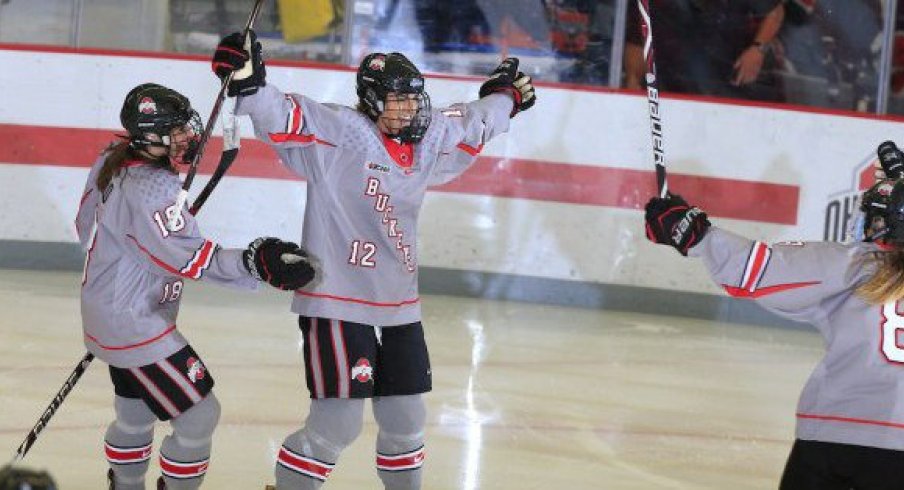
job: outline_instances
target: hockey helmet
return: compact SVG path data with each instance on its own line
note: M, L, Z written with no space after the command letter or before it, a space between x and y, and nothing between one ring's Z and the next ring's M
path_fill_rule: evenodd
M366 55L358 68L356 80L356 90L362 111L375 122L384 111L387 94L413 94L417 102L417 108L408 125L401 129L396 136L404 143L417 143L422 139L431 121L431 106L429 97L425 90L423 76L414 64L401 53L393 52L387 54L377 52Z
M885 179L879 181L862 194L860 207L863 221L862 228L862 241L882 241L888 243L904 245L904 179Z
M120 120L123 126L128 132L130 145L135 149L142 150L150 146L170 147L170 132L175 128L187 126L195 136L194 146L203 130L200 115L192 108L188 98L176 91L154 83L145 83L134 88L127 95L120 113ZM148 139L148 134L156 135L159 142Z
M56 490L57 487L54 481L46 471L36 471L24 468L9 466L0 467L0 490Z

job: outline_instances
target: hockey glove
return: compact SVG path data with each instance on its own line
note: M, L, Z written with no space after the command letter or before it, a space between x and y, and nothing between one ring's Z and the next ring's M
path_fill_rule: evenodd
M272 286L284 290L295 290L303 287L314 279L316 271L305 250L296 244L269 237L261 237L252 242L243 253L243 263L245 267L254 278L266 282Z
M519 59L512 57L504 60L491 74L486 82L480 87L479 96L482 98L493 93L502 92L507 93L512 96L515 105L509 117L514 117L517 113L527 110L533 106L536 101L535 91L530 76L518 71Z
M884 141L877 149L877 154L883 175L882 179L891 179L896 180L904 177L904 153L898 148L894 142L890 141Z
M646 205L646 237L655 243L671 245L683 255L687 256L687 251L698 243L704 237L710 226L706 213L697 207L690 207L684 199L677 195L670 195L666 198L653 197Z
M231 97L239 95L244 96L251 95L257 92L258 88L266 85L266 72L261 53L261 44L257 40L256 35L252 29L243 45L242 34L237 32L224 37L218 45L212 60L212 70L222 81L234 70L236 72L227 90L227 95Z

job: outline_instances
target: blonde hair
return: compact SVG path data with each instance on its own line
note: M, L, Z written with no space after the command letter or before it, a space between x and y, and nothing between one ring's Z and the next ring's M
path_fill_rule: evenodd
M869 261L876 266L876 270L868 280L857 288L856 293L869 304L879 305L898 300L904 297L904 249L895 248L894 250L873 253Z

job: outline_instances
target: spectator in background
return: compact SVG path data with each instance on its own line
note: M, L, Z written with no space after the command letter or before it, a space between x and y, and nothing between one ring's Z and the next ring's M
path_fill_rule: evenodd
M422 33L425 52L437 52L453 50L477 50L480 46L490 44L490 28L481 9L474 0L439 1L435 0L414 0L413 3L416 19Z
M780 34L785 59L783 76L789 101L801 104L867 111L874 109L878 80L878 65L882 26L882 8L880 0L786 0L786 22Z
M780 101L782 97L780 87L771 71L763 69L770 57L770 47L783 22L784 16L784 0L679 0L667 1L651 0L653 30L660 89L673 92L703 94L745 99ZM636 4L632 2L629 14L625 53L626 88L639 89L645 72L642 50L643 41L640 16Z
M573 63L559 75L559 81L602 85L608 83L610 57L614 19L614 8L606 2L595 0L542 0L549 20L551 46L558 56L575 59Z

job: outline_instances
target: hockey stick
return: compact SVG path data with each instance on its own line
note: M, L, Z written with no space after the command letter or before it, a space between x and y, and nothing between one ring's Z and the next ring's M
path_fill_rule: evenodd
M36 440L38 436L47 425L57 410L61 405L94 358L93 354L88 352L80 361L51 402L45 410L18 449L10 464L12 464L23 459Z
M650 0L637 0L642 22L641 26L644 37L643 55L646 66L646 82L649 114L650 118L653 152L659 196L664 199L669 193L666 171L666 162L663 147L662 129L657 72L655 64L655 56L651 18Z
M198 146L175 204L175 212L170 215L168 221L168 227L173 230L188 197L188 192L199 167L202 156L226 96L226 91L236 72L232 71L223 81L212 110L200 139ZM256 18L260 11L264 0L256 0L243 31L243 40L247 38ZM220 177L230 165L237 155L238 148L225 150L218 165L218 171L220 166L224 167ZM193 206L195 214L200 206Z
M234 113L235 106L231 108L227 105L226 109L221 114L223 133L224 149L219 162L212 175L205 186L194 201L189 211L192 215L196 215L197 213L204 204L214 189L237 157L240 146L240 137L237 119Z

